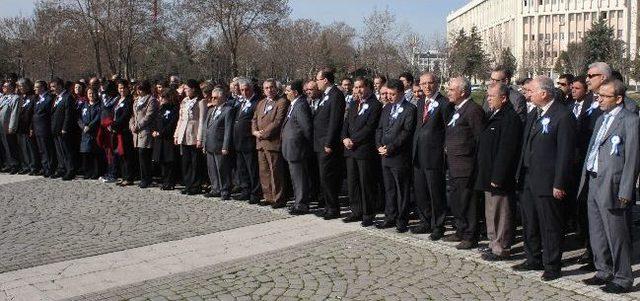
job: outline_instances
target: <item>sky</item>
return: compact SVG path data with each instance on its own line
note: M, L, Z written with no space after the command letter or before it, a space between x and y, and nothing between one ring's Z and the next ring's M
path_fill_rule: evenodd
M362 28L363 18L368 15L374 10L383 10L387 8L394 14L399 25L407 25L426 38L435 35L444 35L446 28L446 16L451 12L469 2L469 0L342 0L290 0L291 12L291 19L304 18L315 20L324 25L336 22L344 22L358 30ZM8 17L20 15L31 15L36 0L0 0L0 17Z

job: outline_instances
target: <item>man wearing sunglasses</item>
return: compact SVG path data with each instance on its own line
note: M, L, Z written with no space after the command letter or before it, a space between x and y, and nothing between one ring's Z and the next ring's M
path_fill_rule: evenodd
M565 104L569 105L573 103L573 100L571 96L571 84L574 78L573 74L563 74L559 76L559 77L556 83L559 92L561 91L562 93L557 93L556 98Z

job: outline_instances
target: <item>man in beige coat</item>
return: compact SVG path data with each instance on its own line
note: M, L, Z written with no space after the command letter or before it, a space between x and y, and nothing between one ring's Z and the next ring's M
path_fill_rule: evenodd
M151 135L152 131L152 127L158 110L158 103L151 93L152 85L146 80L140 83L137 87L137 95L138 97L134 103L133 115L130 121L130 129L133 135L133 145L138 150L141 180L139 184L139 188L147 188L152 182L152 145L153 139Z
M267 79L263 84L265 99L261 100L256 108L252 122L252 132L257 141L256 146L258 154L259 175L265 202L259 204L264 206L270 205L274 208L283 208L286 204L283 190L284 182L284 163L281 151L281 131L285 117L287 113L289 102L284 98L278 98L278 93L275 80L271 79Z

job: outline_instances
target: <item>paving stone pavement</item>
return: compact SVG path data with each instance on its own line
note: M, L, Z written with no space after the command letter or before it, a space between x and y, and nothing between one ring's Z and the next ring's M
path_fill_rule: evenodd
M455 257L412 244L406 244L379 236L359 231L319 240L292 248L261 255L251 258L200 269L190 273L184 273L71 299L69 300L479 300L594 300L571 291L551 287L544 283L517 275L511 275L496 268Z
M107 253L241 227L290 217L284 213L232 205L200 197L185 197L176 192L164 193L156 189L142 190L136 187L124 188L92 181L76 181L64 182L57 180L35 179L0 186L0 252L0 273L61 261Z
M580 280L591 275L579 272L571 260L583 250L565 252L564 278L550 282L541 282L539 272L516 273L509 268L517 261L489 263L482 260L477 252L456 250L451 243L429 241L426 235L398 234L392 230L364 229L355 224L344 224L338 220L326 221L310 216L291 218L285 211L195 196L184 196L177 193L131 187L123 188L91 181L65 181L24 178L14 178L0 175L0 300L56 300L70 297L75 300L437 300L640 300L639 283L633 293L618 296L603 294L598 288L581 285ZM147 266L147 271L133 271L119 282L112 279L128 268ZM275 237L278 243L269 243Z

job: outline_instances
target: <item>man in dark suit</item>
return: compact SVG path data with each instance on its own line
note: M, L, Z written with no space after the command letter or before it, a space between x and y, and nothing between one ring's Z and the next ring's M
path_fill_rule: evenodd
M579 193L578 188L579 182L582 176L584 161L586 157L589 142L592 136L593 130L595 126L595 122L602 113L597 102L593 102L594 94L588 91L586 80L584 76L577 76L571 84L571 92L573 103L568 106L572 111L577 120L577 130L574 170L573 183L569 192L569 201L567 205L569 208L568 220L575 218L578 239L586 247L586 251L578 258L578 263L587 265L580 268L586 270L594 270L593 261L589 239L587 212L587 193L588 189L584 189L583 193ZM588 188L588 180L583 184Z
M221 197L222 200L229 200L232 174L232 158L233 144L232 140L234 127L235 111L234 105L226 101L226 96L223 90L219 88L215 88L212 92L211 101L212 105L207 112L203 137L204 139L203 143L207 161L207 169L211 184L211 191L204 196L209 197Z
M286 201L284 193L284 171L283 160L281 150L281 130L289 105L288 100L281 98L278 99L278 92L276 86L276 81L272 79L267 79L263 84L265 98L259 102L256 108L252 122L252 132L256 139L256 148L258 151L258 160L260 181L265 200L261 205L265 206L270 205L274 208L282 208L286 206Z
M600 101L599 106L606 113L598 118L595 134L590 141L582 182L590 181L588 196L588 208L590 237L597 273L591 278L582 281L588 285L607 285L601 289L608 293L626 293L633 286L633 278L631 266L633 257L631 235L630 231L631 217L630 207L635 193L634 191L640 163L639 150L639 116L623 108L623 104L626 90L623 83L617 80L605 80L599 90Z
M446 156L451 190L449 198L449 207L456 220L456 233L444 239L448 241L461 241L455 248L460 249L469 249L477 247L477 204L478 200L473 197L473 193L471 179L474 172L476 153L476 145L480 134L484 127L484 110L470 98L471 84L464 76L450 79L448 87L448 98L454 109L447 119L447 125L445 135Z
M570 105L574 103L571 92L571 84L574 80L574 76L571 74L563 74L559 76L557 83L558 91L559 93L556 94L557 100L566 105Z
M56 78L50 84L51 90L56 96L53 104L51 122L51 127L58 164L58 170L55 177L63 177L62 180L72 180L75 176L75 161L72 137L77 127L77 120L75 116L75 102L69 91L64 88L64 83L62 79Z
M523 122L526 120L527 112L527 102L523 94L513 87L509 86L509 99L514 109L518 114ZM491 83L496 83L500 82L505 84L510 85L512 76L512 72L500 66L492 70L490 77ZM488 103L487 103L486 98L482 108L486 110L484 111L489 111Z
M527 258L523 263L513 266L514 270L544 270L542 281L549 281L561 277L561 243L563 236L563 203L566 199L571 180L575 146L576 121L574 116L566 106L554 101L554 92L555 88L551 79L545 76L538 76L531 84L531 99L537 108L528 115L524 133L524 145L518 171L518 181L522 184L521 207L524 232L525 251Z
M438 92L439 86L438 77L431 73L425 73L420 76L420 84L427 98L417 102L417 121L415 133L413 139L413 168L414 190L417 208L421 223L417 227L412 228L412 232L418 234L431 232L431 239L438 240L443 237L446 211L445 160L444 151L446 119L449 103L448 99Z
M384 187L386 192L385 217L384 221L376 226L381 229L395 227L398 232L402 233L407 231L409 208L410 190L411 144L413 132L415 127L416 107L404 99L403 86L399 80L389 80L386 85L389 103L383 108L376 134L376 144L378 153L382 158L382 163Z
M353 91L354 103L348 110L342 132L343 144L345 148L345 154L347 170L347 181L351 211L351 215L345 218L344 222L362 221L362 226L371 226L376 213L377 183L375 175L377 174L377 165L380 159L376 155L376 148L375 137L382 108L373 91L373 83L367 78L359 77L355 79Z
M40 80L36 81L34 86L38 99L34 106L31 134L35 136L36 141L40 155L44 177L50 177L54 175L56 163L55 153L55 149L52 136L51 125L51 119L53 103L53 98L47 88L47 82Z
M513 234L512 204L508 198L515 193L515 174L520 153L523 126L521 121L508 99L508 86L502 83L491 84L487 92L490 111L488 121L478 140L477 149L475 189L485 193L485 216L489 246L482 250L482 258L489 261L506 260L510 257Z
M284 121L282 132L282 153L284 158L288 164L290 176L293 185L294 195L294 204L289 212L294 215L301 215L309 212L309 171L307 159L312 151L311 145L313 140L312 136L313 128L312 114L311 109L303 93L303 85L302 81L295 81L285 87L285 93L287 98L291 103Z
M328 220L340 217L340 207L338 199L338 195L342 181L342 168L343 155L342 144L340 140L346 105L344 95L334 84L335 77L334 70L330 68L323 68L316 74L316 82L320 90L325 91L314 116L314 151L318 159L321 187L322 192L325 203L325 211L317 214Z
M238 81L241 96L235 110L236 114L233 130L233 140L236 158L236 170L238 174L239 186L241 191L239 196L235 197L236 200L249 200L249 204L258 204L262 197L262 193L260 185L258 167L256 145L256 141L251 131L251 124L256 107L258 103L259 97L255 92L253 83L249 80L245 78L239 78Z

